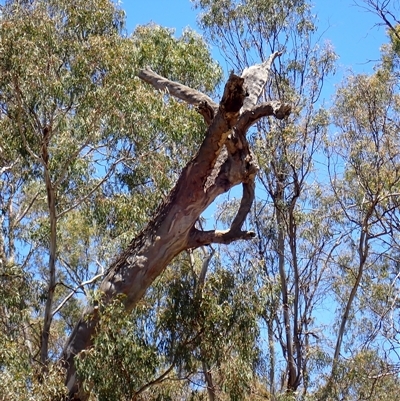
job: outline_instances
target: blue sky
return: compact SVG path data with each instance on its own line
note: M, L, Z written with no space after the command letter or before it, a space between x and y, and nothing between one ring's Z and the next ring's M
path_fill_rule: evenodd
M330 40L339 56L337 80L339 81L343 75L350 70L357 72L371 72L375 61L379 59L381 45L387 41L384 27L373 27L379 22L378 17L354 5L354 0L314 0L314 6L313 10L318 17L320 32L323 40ZM196 23L197 13L193 8L190 0L148 0L144 2L136 0L123 0L121 5L127 15L127 27L129 34L138 25L153 22L166 27L175 28L178 36L185 27L190 27L202 33Z

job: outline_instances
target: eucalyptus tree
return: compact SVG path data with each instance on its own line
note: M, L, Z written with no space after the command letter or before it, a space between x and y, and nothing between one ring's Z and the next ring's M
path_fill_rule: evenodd
M251 293L256 278L238 265L234 272L227 270L210 248L210 253L192 251L181 254L153 284L130 314L126 314L122 299L116 299L100 317L98 333L91 348L85 351L77 361L79 375L86 389L97 395L100 399L109 400L117 398L123 400L137 399L144 400L158 399L227 400L233 399L252 400L263 399L268 393L258 381L253 369L260 368L259 350L257 346L259 335L257 312L259 308L259 297L254 297L249 303L249 297L243 295Z
M363 1L379 13L389 28L392 44L374 75L350 77L338 91L333 116L339 133L331 139L325 134L329 116L319 103L323 80L333 68L335 56L329 45L317 46L313 39L316 28L309 3L303 0L265 1L196 0L201 24L209 39L219 46L240 76L231 73L218 105L214 89L221 80L221 69L213 62L204 40L188 29L177 40L172 31L153 25L138 27L130 37L125 34L123 12L110 1L13 0L1 7L0 26L0 124L3 141L0 145L0 269L0 395L5 399L53 398L98 399L209 399L348 398L391 399L398 387L398 208L399 120L397 21L387 2ZM227 230L202 230L200 214L221 194L241 183L242 200L223 205L220 212ZM332 301L337 307L337 323L325 334L320 310ZM218 251L209 244L227 244L240 239L253 239ZM322 166L322 148L330 163L326 176ZM241 229L248 214L251 231ZM332 159L341 163L339 169L332 170ZM62 351L61 365L54 363ZM260 195L253 206L256 189ZM62 382L66 373L67 389Z
M381 399L393 399L398 383L399 363L398 312L398 259L399 255L398 220L400 171L399 166L399 93L396 63L388 63L389 54L385 54L382 62L371 75L356 75L348 77L337 92L333 116L338 131L332 142L332 151L338 164L331 163L331 180L341 217L342 235L336 251L331 260L336 298L339 307L338 326L334 332L335 344L332 367L324 396L341 398L356 393L360 398ZM392 61L396 59L397 55L391 54Z
M28 392L39 397L41 383L49 383L48 391L54 391L50 373L60 374L52 365L66 335L80 311L81 294L88 296L110 260L111 255L127 243L127 238L140 230L147 216L176 179L177 173L194 152L194 145L202 141L201 130L205 128L200 117L179 102L161 96L136 78L138 69L148 64L162 72L168 71L172 78L183 77L183 81L210 94L220 77L219 68L212 61L202 40L192 32L186 31L180 40L174 39L171 31L154 26L140 27L130 39L123 34L124 14L109 1L71 2L49 1L8 1L1 9L1 131L3 140L0 147L1 177L2 234L1 239L2 303L2 343L7 351L2 358L2 388L6 397L17 399L13 389L21 388L20 398L26 400ZM19 360L21 371L12 370ZM26 386L26 380L32 383L31 389Z
M153 26L138 28L131 38L123 35L123 13L109 1L66 1L36 0L28 2L15 0L2 5L1 22L1 122L6 146L1 146L1 157L5 162L1 180L17 183L2 199L5 205L5 234L2 238L2 268L6 263L33 277L29 290L34 299L25 305L24 323L18 329L30 331L13 344L28 351L20 354L26 371L13 387L17 376L12 374L12 358L2 360L5 394L16 398L13 388L20 388L19 397L40 396L40 383L50 383L58 377L59 371L53 366L54 356L79 309L82 298L73 295L93 286L95 281L103 276L103 267L109 265L100 286L100 296L89 301L83 315L69 336L62 358L67 374L68 397L74 397L78 389L74 358L91 344L104 307L116 298L121 299L125 310L132 310L152 282L180 251L215 242L224 243L253 237L254 233L240 230L252 202L257 165L250 151L245 135L250 126L263 116L272 115L280 119L287 117L291 107L277 102L256 103L264 85L268 82L271 63L279 54L274 53L268 62L244 71L242 77L232 74L227 83L219 106L208 96L220 77L219 69L212 61L202 40L188 30L178 41L166 30ZM243 182L243 201L229 231L201 231L195 225L202 211L221 193ZM144 225L144 219L177 178L177 183L148 224ZM41 394L55 398L63 389L50 387ZM110 265L110 253L124 246L126 250ZM7 305L4 309L5 328L11 324ZM147 68L139 70L147 65L168 77L164 78ZM23 251L18 256L14 251L18 245ZM179 169L191 159L180 174ZM141 231L130 243L128 238L137 234ZM150 83L155 90L143 83Z
M321 155L329 122L328 113L321 105L320 95L324 80L333 70L336 57L330 45L315 43L316 23L309 1L229 1L199 0L194 2L201 11L200 23L209 38L221 48L224 54L236 68L243 68L257 60L268 60L270 51L279 51L280 57L272 66L273 78L263 93L264 98L278 98L293 105L290 118L280 121L265 119L260 121L250 137L260 168L258 179L259 197L254 205L249 223L257 234L256 240L237 248L237 260L248 260L249 266L260 274L259 284L253 289L263 297L264 309L259 315L266 327L266 357L268 367L263 379L273 399L288 393L306 397L312 390L311 376L324 356L321 335L321 323L316 320L329 284L327 266L322 260L334 245L336 232L331 225L331 211L325 195L322 164L316 173L315 163L323 159ZM235 259L234 252L230 251L231 258Z
M175 186L147 225L111 265L100 286L101 299L86 308L83 316L75 327L67 343L64 353L64 359L68 367L68 387L72 396L79 392L78 383L73 361L76 354L91 345L103 306L119 295L124 295L123 302L126 309L131 310L139 301L148 287L174 257L184 250L198 247L212 243L223 243L227 244L240 239L251 239L255 234L251 231L242 231L242 225L250 209L254 196L254 184L257 165L253 158L245 136L248 129L262 117L272 115L279 119L284 119L290 112L290 105L273 101L257 104L261 91L268 81L271 62L279 53L274 53L267 62L245 69L241 77L232 73L227 82L219 105L202 92L161 76L147 68L139 72L139 77L159 90L166 90L169 94L182 100L190 105L194 104L208 126L204 139L198 151L182 171ZM205 231L196 227L196 223L202 213L218 195L241 183L243 187L243 198L239 209L228 230L223 231L213 230ZM84 394L79 396L85 398Z

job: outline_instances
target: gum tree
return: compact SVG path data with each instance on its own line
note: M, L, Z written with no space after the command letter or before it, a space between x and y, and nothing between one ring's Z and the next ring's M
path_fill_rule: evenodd
M200 38L188 31L177 41L168 30L152 26L138 28L130 39L122 35L123 15L110 1L69 2L39 1L9 1L2 7L1 22L1 125L5 140L0 149L2 164L2 216L1 258L4 286L17 282L20 286L14 298L5 290L9 303L2 311L6 350L15 350L2 358L3 374L2 386L9 392L16 388L12 366L20 360L31 388L21 383L19 396L23 399L28 392L38 396L42 382L48 383L48 393L56 391L52 386L54 360L65 332L69 330L82 302L82 295L89 296L97 280L104 276L98 301L90 303L66 344L62 359L68 375L67 385L72 398L77 389L74 365L74 355L90 346L102 307L118 296L123 295L125 310L131 310L152 282L175 256L183 250L214 242L225 243L253 237L253 233L240 230L251 204L257 167L245 137L250 126L263 116L273 115L282 120L288 115L290 107L276 102L257 103L260 92L268 81L271 64L278 54L274 53L265 63L245 71L242 77L232 74L227 83L220 103L216 104L209 96L220 76L218 67L211 61L206 47ZM202 212L219 194L243 183L243 201L230 229L225 232L199 230L195 224ZM146 215L169 189L179 175L177 183L148 224L144 222ZM19 303L23 296L25 303L19 304L24 313L19 316L10 313L15 302ZM105 272L111 252L125 248ZM163 79L145 65L169 76ZM16 318L21 319L19 326L12 325ZM172 81L182 77L182 84ZM181 173L176 173L191 159ZM16 254L17 246L25 251ZM25 286L29 273L32 280ZM195 145L200 147L194 156Z
M338 131L332 143L334 158L330 158L331 181L342 229L342 235L330 262L332 271L336 272L332 285L339 308L338 327L334 332L335 343L331 369L324 395L340 397L355 391L359 396L374 399L391 399L398 384L399 365L398 360L397 294L399 285L397 268L399 251L398 247L399 165L399 95L397 77L397 56L387 48L382 62L371 75L355 75L348 77L337 91L333 116ZM352 376L357 369L357 377ZM338 163L335 167L334 157Z
M200 22L210 39L220 47L232 64L243 68L256 60L266 60L270 51L282 51L282 55L273 67L273 78L264 93L265 98L278 97L292 105L292 112L289 118L281 121L267 118L259 122L250 136L260 168L257 181L258 197L253 207L249 224L257 234L255 241L238 246L235 251L228 252L235 265L246 260L249 266L259 278L254 291L263 298L264 307L259 316L266 328L265 361L268 369L263 378L273 399L289 394L301 394L304 398L311 390L310 376L322 353L319 338L320 327L314 316L323 301L323 294L328 286L327 265L321 261L335 242L335 230L330 226L329 207L323 195L325 185L315 167L325 141L329 122L328 111L323 108L320 96L324 80L333 70L336 57L330 44L315 42L316 22L309 2L292 0L277 2L252 0L246 1L200 0L194 2L202 12Z
M231 73L219 103L215 103L208 95L218 79L218 72L200 39L188 31L180 40L174 40L169 32L153 26L138 29L130 39L121 35L123 20L121 12L109 1L78 2L39 1L9 1L2 9L1 21L2 33L1 64L4 78L1 83L2 127L7 136L7 147L1 146L4 184L19 174L18 166L28 166L24 181L10 193L4 224L8 225L7 236L2 242L2 266L14 265L40 275L40 289L38 296L37 323L23 345L39 363L38 375L29 380L50 381L52 361L59 346L59 337L71 323L71 313L78 314L80 300L72 296L92 286L99 279L112 247L107 248L100 235L102 227L113 233L119 220L129 228L114 246L124 249L104 273L97 300L89 303L66 343L62 359L67 375L69 398L74 397L79 388L74 365L75 356L90 346L103 308L118 296L122 298L125 310L129 311L136 305L152 282L181 251L212 243L226 243L255 237L253 232L241 230L254 198L255 178L258 168L246 138L248 129L266 115L284 119L290 112L290 106L272 101L258 102L260 95L268 82L271 65L281 53L275 52L262 63L244 70L240 76ZM196 224L202 212L220 194L239 184L244 188L242 202L228 231L203 231ZM143 214L139 199L154 192L165 193L176 176L176 171L190 159L179 175L175 185L147 224L139 216L132 216L124 202ZM17 224L22 228L29 227L29 235L18 238L33 250L13 259ZM95 247L105 250L102 257L93 256ZM184 149L189 149L187 158L180 156ZM126 240L129 230L135 239ZM194 155L194 143L198 143L198 151ZM161 77L154 70L169 76ZM33 270L37 261L40 270ZM16 215L15 205L21 209Z
M202 93L162 77L149 69L141 70L139 77L160 90L167 90L169 94L197 107L208 126L204 140L195 156L183 170L175 186L152 220L110 267L100 287L103 303L112 299L118 294L125 294L124 302L127 310L132 309L153 281L176 255L186 249L196 248L211 243L230 243L236 240L253 238L255 233L241 229L253 201L257 166L246 140L247 130L260 118L269 115L282 119L288 115L291 107L275 102L256 103L268 79L271 63L279 54L275 53L264 63L245 70L241 77L232 73L226 84L219 106ZM218 196L238 184L243 185L243 197L239 209L228 230L224 231L204 231L197 228L196 223L202 213L213 201ZM97 324L99 311L96 304L88 307L70 337L64 352L64 360L68 363L69 369L68 387L71 395L77 391L77 383L73 368L73 359L76 354L89 346Z

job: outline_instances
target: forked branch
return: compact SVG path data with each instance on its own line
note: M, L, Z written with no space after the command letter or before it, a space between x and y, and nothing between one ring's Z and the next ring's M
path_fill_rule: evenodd
M226 244L238 240L247 240L254 237L255 233L241 229L254 199L254 182L258 167L245 136L248 128L259 118L266 115L272 115L283 119L290 111L290 106L273 103L255 106L268 76L270 65L277 54L270 57L268 63L246 70L243 78L232 73L226 84L220 104L216 105L209 97L184 85L170 81L147 69L140 72L139 77L159 90L168 91L168 93L192 105L196 105L208 124L208 128L203 141L196 155L183 170L175 186L144 229L114 261L105 275L99 290L102 295L101 304L105 306L119 294L125 295L124 300L126 311L131 310L143 296L146 290L168 265L174 257L184 250L212 243L221 243ZM68 340L63 351L62 361L67 371L66 383L69 390L69 398L84 401L89 397L81 388L74 364L74 359L77 354L92 345L102 308L95 304L87 307ZM218 196L239 184L243 184L243 195L241 204L229 230L225 231L201 231L194 227L201 214ZM243 111L244 101L251 107Z

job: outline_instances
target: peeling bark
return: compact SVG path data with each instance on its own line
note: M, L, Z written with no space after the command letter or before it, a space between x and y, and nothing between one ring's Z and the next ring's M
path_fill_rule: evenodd
M170 94L191 104L195 104L208 125L206 136L197 154L183 170L175 186L165 201L158 209L154 217L147 226L131 243L110 267L100 287L103 304L107 304L118 294L124 294L126 311L131 310L141 298L154 280L161 273L174 257L184 250L212 243L229 243L236 240L253 238L255 233L240 230L251 206L254 196L255 178L258 168L245 137L247 129L258 119L264 116L286 117L290 111L290 107L276 102L255 106L260 93L255 96L248 93L247 83L256 80L259 87L265 85L266 77L263 66L261 78L254 77L247 69L247 75L242 77L232 74L227 81L219 107L206 95L178 83L170 81L147 69L140 73L139 77L160 90L167 90ZM81 351L91 346L98 321L98 305L88 306L69 338L63 352L62 360L67 370L67 383L70 399L86 400L87 396L80 389L74 366L74 357ZM243 199L229 231L200 231L194 225L203 211L221 194L241 183L243 184ZM240 115L245 100L248 108ZM252 72L260 72L259 67Z

